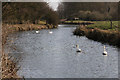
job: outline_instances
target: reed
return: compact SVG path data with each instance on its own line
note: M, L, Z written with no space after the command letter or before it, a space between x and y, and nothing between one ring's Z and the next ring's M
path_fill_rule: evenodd
M17 78L15 79L19 78L17 74L17 71L21 68L17 66L17 63L14 57L12 60L12 57L8 56L8 54L2 53L1 61L1 65L2 69L1 68L2 72L1 79L4 79L2 80L7 79L11 79L15 78L13 79Z

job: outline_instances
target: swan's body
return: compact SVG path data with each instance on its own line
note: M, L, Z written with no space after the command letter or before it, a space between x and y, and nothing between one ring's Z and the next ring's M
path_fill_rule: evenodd
M81 52L82 51L79 47L79 45L76 45L77 51L75 52Z
M54 32L50 31L48 32L51 34Z
M107 57L107 52L105 51L104 50L103 55L106 55Z
M81 52L81 49L77 49L77 52Z
M106 48L104 45L104 50L103 55L107 56L107 52L105 48Z
M39 31L36 31L36 33L39 33Z

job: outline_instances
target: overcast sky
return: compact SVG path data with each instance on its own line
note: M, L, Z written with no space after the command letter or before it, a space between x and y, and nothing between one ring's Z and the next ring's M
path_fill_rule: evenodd
M61 1L62 0L43 0L46 1L49 5L49 6L55 10L56 11L58 6Z
M47 0L45 1L56 2L61 2L59 1L68 2L116 2L120 1L120 0ZM22 2L43 2L45 0L0 0L0 1L4 2L8 1L12 1L15 2L13 1Z
M50 7L51 7L55 10L57 10L57 8L60 2L119 2L119 0L0 0L0 1L5 2L9 2L7 1L14 2L41 2L45 1L49 3Z
M51 7L56 11L58 6L60 2L118 2L120 0L44 0L49 3L50 7Z

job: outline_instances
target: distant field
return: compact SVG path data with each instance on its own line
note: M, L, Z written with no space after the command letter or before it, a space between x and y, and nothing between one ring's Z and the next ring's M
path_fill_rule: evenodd
M39 21L40 22L38 24L42 25L46 24L46 21Z
M88 21L78 20L74 20L72 21L65 21L65 23L80 23L87 22L91 22L93 21Z
M112 29L111 29L111 25L110 21L86 21L78 20L75 20L71 21L65 21L65 23L93 23L95 24L91 24L86 27L91 28L97 28L105 30L109 30L107 29L111 30L120 30L120 26L118 25L118 21L112 21Z
M87 26L87 27L92 28L98 28L106 30L110 29L108 30L117 30L119 29L120 31L120 27L118 25L118 21L112 21L112 29L111 28L111 26L110 21L92 21L95 23Z

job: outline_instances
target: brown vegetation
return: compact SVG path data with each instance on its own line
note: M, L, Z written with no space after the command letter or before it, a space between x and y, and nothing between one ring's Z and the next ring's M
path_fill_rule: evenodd
M110 44L111 45L115 45L119 47L120 47L120 32L118 31L102 30L97 28L95 28L93 29L85 27L86 26L81 26L79 27L72 33L76 34L74 35L85 36L90 39L101 42Z
M17 70L18 71L20 67L19 68L16 64L18 63L15 61L15 57L12 61L12 57L8 57L8 55L4 53L2 53L1 64L2 69L1 73L2 71L1 78L1 79L5 80L3 79L8 79L19 78L17 74Z
M25 2L8 2L10 3L6 2L3 2L2 5L2 22L9 24L27 24L25 23L34 24L38 24L39 22L40 21L45 20L47 23L48 24L52 25L57 26L59 20L57 12L50 8L48 4L45 2L38 2L40 3L36 2L38 3L34 2L34 3L29 2L23 3Z

